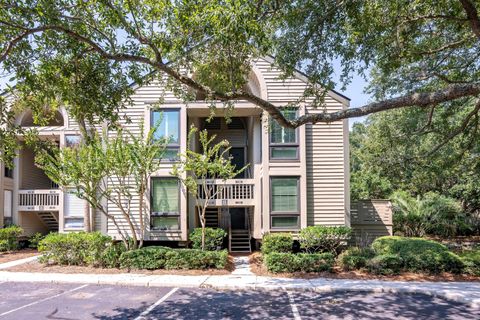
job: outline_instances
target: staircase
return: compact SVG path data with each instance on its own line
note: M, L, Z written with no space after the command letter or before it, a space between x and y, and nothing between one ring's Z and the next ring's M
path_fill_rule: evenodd
M58 231L59 225L58 221L58 217L52 212L38 212L37 214L41 221L42 221L49 231Z
M218 208L214 207L210 208L207 208L205 213L205 217L206 227L209 227L216 228L219 226L219 222L218 218L219 218L218 212Z
M239 230L231 230L230 241L230 251L233 252L246 252L250 253L251 251L250 233L249 230L243 230L237 229Z

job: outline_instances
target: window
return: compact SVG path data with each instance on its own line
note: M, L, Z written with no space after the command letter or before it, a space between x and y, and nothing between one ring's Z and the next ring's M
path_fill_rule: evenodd
M84 229L84 221L85 201L77 197L73 190L68 190L65 194L65 199L64 222L64 229L68 230L69 229Z
M151 224L152 230L180 230L180 224L179 220L180 216L179 206L180 194L179 182L178 179L172 178L152 178L152 183L151 190L152 188L151 203Z
M299 194L299 177L271 177L271 228L275 229L294 229L299 228L300 207Z
M164 154L163 158L170 161L174 161L178 159L178 155L180 146L180 136L179 132L180 128L180 109L164 109L152 111L151 124L152 127L158 125L155 135L156 139L168 139L168 144Z
M13 203L13 192L10 190L4 190L4 206L3 210L4 218L4 224L5 226L13 224L12 223L12 215L13 207L12 209Z
M81 137L78 135L65 135L65 147L72 148L78 147L81 143Z
M298 150L299 148L297 129L286 128L279 125L275 120L271 120L270 131L270 158L276 160L300 159L299 158ZM295 119L296 115L296 110L285 110L281 113L289 120Z
M4 176L8 178L13 178L13 168L8 168L6 165L4 168Z

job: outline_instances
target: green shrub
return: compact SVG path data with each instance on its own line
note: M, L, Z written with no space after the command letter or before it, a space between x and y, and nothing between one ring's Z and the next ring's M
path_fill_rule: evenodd
M159 269L203 269L214 268L221 269L225 268L228 262L228 253L226 250L218 251L204 251L197 249L173 249L165 247L151 246L125 252L120 256L120 264L121 268L154 270Z
M368 269L371 273L386 275L392 275L400 273L403 268L403 259L397 254L382 254L372 258L372 259L368 260L366 265Z
M178 249L169 251L166 255L165 269L207 269L212 268L219 269L223 269L226 267L228 260L228 254L227 250L217 251L204 251L197 249Z
M46 236L41 233L38 232L29 238L29 247L35 249L37 249L40 242L42 240L45 238L45 237Z
M418 272L440 273L444 271L457 273L462 271L464 266L462 260L456 255L448 250L446 246L434 241L418 238L409 238L394 236L392 237L389 236L376 239L372 244L372 247L378 255L389 254L395 254L402 258L405 271Z
M271 233L263 236L261 250L263 254L267 254L276 252L287 253L291 253L293 249L293 236L289 233Z
M157 246L152 246L150 247L144 247L140 249L123 252L120 257L119 262L120 267L125 268L132 269L145 269L149 270L162 269L165 267L166 261L166 254L173 249L165 247Z
M302 253L298 254L277 252L273 252L265 255L264 262L268 271L275 273L284 272L312 272L331 271L334 264L334 258L333 254L329 253L312 254Z
M468 250L470 251L465 251L459 254L460 257L464 264L464 272L468 274L476 276L480 276L480 250Z
M328 252L336 254L340 246L346 243L350 239L352 230L348 227L340 226L336 227L326 226L312 226L302 229L299 233L299 239L300 247L309 253L322 252Z
M369 260L375 256L375 252L370 248L363 248L353 247L348 249L343 252L338 256L337 261L338 265L344 270L356 270L361 269L366 267Z
M98 266L102 265L102 255L111 242L111 238L98 232L92 232L90 233L82 232L76 233L65 233L61 234L55 233L51 233L41 240L39 244L38 249L42 254L40 261L44 263L66 265L87 265Z
M0 229L0 252L16 250L19 248L19 244L18 239L21 235L23 233L23 229L15 225Z
M121 256L126 250L125 245L121 242L113 243L112 241L102 253L101 258L101 267L110 268L119 268L120 266L120 260Z
M218 250L218 248L222 248L224 239L227 234L223 229L219 228L205 228L205 250L212 251ZM192 243L192 247L195 249L201 249L202 237L202 228L195 228L190 234L190 239Z

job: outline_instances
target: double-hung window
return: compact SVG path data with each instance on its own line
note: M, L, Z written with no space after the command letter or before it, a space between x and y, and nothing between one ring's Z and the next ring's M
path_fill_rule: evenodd
M180 147L180 109L161 109L152 111L151 120L151 127L157 126L154 136L157 139L166 139L168 142L167 147L163 156L163 159L170 161L178 160L178 155Z
M270 183L271 185L271 229L298 229L300 225L299 221L300 219L300 207L299 184L299 177L271 177Z
M180 213L179 209L180 193L179 180L175 178L152 178L151 183L151 188L152 192L151 197L151 226L152 230L180 230Z
M287 128L280 126L276 121L272 119L270 123L270 159L275 160L299 160L299 152L298 131L297 129ZM292 110L287 110L281 111L287 120L291 120L295 119L297 113L296 110Z

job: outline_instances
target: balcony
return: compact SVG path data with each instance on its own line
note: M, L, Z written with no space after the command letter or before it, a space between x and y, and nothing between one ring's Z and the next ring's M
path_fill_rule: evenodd
M205 181L212 193L216 194L214 198L208 201L208 205L213 206L221 206L236 207L253 206L255 202L254 179L232 179L228 180L214 179L205 180ZM198 180L198 194L200 195L200 199L205 199L205 194L204 194L201 180Z
M61 191L57 189L45 189L43 190L37 189L33 190L19 190L18 203L18 211L31 211L35 212L52 211L60 211L60 197Z

